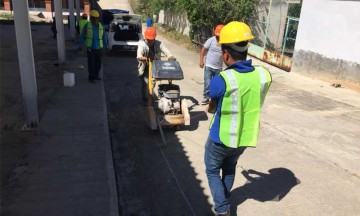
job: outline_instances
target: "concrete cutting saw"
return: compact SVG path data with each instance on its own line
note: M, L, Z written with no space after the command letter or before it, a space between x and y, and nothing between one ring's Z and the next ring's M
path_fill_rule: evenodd
M184 75L179 63L174 60L154 60L149 63L149 71L148 94L148 105L147 109L149 121L149 125L152 130L155 130L159 128L163 136L162 127L185 125L190 125L190 118L187 100L180 98L180 89L179 85L173 84L173 80L180 80L184 79ZM158 81L157 92L154 92L154 88Z

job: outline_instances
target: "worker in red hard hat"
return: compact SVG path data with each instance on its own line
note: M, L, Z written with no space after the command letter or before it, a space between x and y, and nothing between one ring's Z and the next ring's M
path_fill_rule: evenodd
M139 62L138 71L138 75L141 80L142 84L141 90L143 102L147 101L147 96L148 72L148 62L155 60L161 60L161 52L170 60L174 60L175 59L164 43L156 39L157 34L156 33L156 29L153 27L149 27L144 31L145 40L140 42L138 46L137 53L137 59Z
M220 32L224 25L220 24L219 23L214 30L214 36L208 39L203 46L200 52L200 62L199 64L200 68L204 68L204 84L203 99L201 103L203 105L205 105L209 103L209 90L210 80L217 75L218 75L221 70L222 72L223 62L221 48L218 44ZM204 57L206 53L206 60L204 65Z

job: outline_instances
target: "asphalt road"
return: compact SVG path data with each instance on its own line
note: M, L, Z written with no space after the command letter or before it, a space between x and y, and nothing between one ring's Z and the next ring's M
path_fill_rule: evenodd
M296 74L286 72L254 60L254 64L263 64L271 70L274 80L263 108L261 129L259 143L257 149L248 149L239 160L236 179L231 197L232 215L357 215L360 211L360 172L359 168L360 156L360 93L341 88L332 88L330 84ZM204 143L208 133L208 126L212 115L204 113L205 107L197 104L202 98L202 70L198 66L198 55L182 47L159 36L168 46L180 63L186 79L174 83L180 85L182 97L189 99L191 126L164 130L167 146L163 146L160 133L151 131L147 125L146 108L142 103L140 93L140 82L136 75L137 63L134 54L125 53L113 55L104 59L104 79L107 95L110 127L121 208L124 215L207 215L211 213L212 201L205 173L205 167L203 161Z
M115 167L122 210L124 215L209 215L211 207L207 200L199 181L183 146L176 134L176 128L170 128L164 131L168 146L163 146L159 131L151 131L147 125L146 108L141 100L140 87L140 81L137 76L137 63L134 54L126 53L122 54L115 54L105 59L104 65L104 78L108 103L110 131L115 163Z

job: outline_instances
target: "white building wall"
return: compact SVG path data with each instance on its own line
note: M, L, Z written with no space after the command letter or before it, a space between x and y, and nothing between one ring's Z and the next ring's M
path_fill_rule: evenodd
M267 40L271 43L273 44L275 50L281 50L283 45L283 39L285 28L287 16L288 9L288 5L285 0L280 0L282 1L276 1L268 2L270 1L265 1L259 6L259 10L261 7L265 11L270 9L269 26L267 34ZM259 20L266 20L268 15L269 14L265 13L265 17L259 17Z
M185 35L189 35L190 27L191 24L190 23L187 19L186 13L173 13L162 10L161 10L158 16L158 23L167 25L168 26L175 28L178 31Z
M303 72L316 75L317 74L325 75L334 78L342 79L360 83L360 1L354 0L343 1L343 0L332 1L326 0L304 0L302 7L295 48L292 71L299 72Z

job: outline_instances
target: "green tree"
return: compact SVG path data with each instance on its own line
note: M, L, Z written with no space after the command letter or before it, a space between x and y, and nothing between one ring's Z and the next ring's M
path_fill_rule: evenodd
M139 0L142 10L139 10L151 14L157 14L162 9L177 13L186 12L188 19L191 24L191 39L196 34L204 35L202 37L208 37L212 35L212 30L216 25L221 23L225 24L231 21L237 20L238 21L242 21L255 15L256 9L260 0L186 0Z

